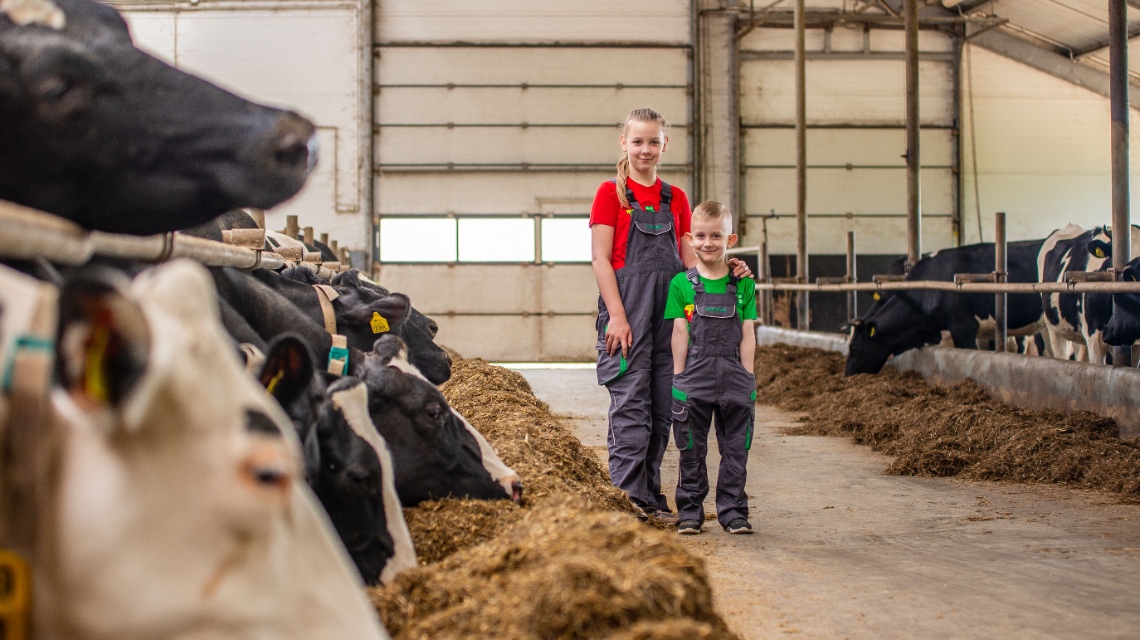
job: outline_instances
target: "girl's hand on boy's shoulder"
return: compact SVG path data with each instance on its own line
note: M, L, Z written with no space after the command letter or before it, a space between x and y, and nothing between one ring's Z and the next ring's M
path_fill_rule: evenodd
M737 258L734 257L727 260L733 275L739 279L748 278L753 277L752 271L745 262Z

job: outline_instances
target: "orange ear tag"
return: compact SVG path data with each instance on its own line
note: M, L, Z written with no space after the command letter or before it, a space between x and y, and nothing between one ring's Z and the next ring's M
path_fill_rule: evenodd
M382 333L390 331L389 325L386 319L377 312L374 312L370 325L373 333L376 334Z

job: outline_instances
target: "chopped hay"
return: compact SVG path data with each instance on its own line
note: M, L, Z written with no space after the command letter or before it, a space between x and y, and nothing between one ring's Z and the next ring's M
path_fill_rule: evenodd
M492 637L512 639L581 638L706 638L713 640L737 638L714 612L703 562L685 550L671 535L651 529L624 514L567 507L553 502L528 510L519 523L492 540L433 566L414 569L400 575L391 586L369 590L373 601L393 638L442 640ZM693 635L677 635L681 629L693 631Z
M878 374L843 377L844 357L837 353L783 345L757 348L758 401L794 411L806 411L805 425L786 430L789 434L845 435L895 458L886 472L899 475L945 476L1017 482L1062 483L1140 498L1140 439L1121 441L1114 421L1088 412L1037 411L1014 407L991 399L982 387L969 380L948 388L932 388L915 372L900 373L889 368Z
M513 468L523 479L527 503L540 503L553 496L576 496L586 508L596 507L633 513L634 507L624 493L612 486L607 471L590 451L552 415L547 404L535 397L527 381L517 372L491 365L481 359L467 359L453 364L452 378L440 388L448 402L477 428L496 449L504 463Z
M491 637L512 640L556 638L736 640L715 611L703 563L678 544L673 533L660 532L633 517L636 510L625 494L611 485L606 468L551 413L520 374L477 360L454 359L451 380L441 387L447 401L476 427L524 481L524 506L505 501L438 500L404 510L421 565L400 575L391 585L369 589L369 594L390 634L398 640L429 638L437 640Z

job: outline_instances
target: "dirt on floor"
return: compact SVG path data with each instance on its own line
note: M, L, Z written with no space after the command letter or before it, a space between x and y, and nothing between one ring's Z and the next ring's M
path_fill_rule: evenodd
M568 638L598 638L616 640L687 638L714 640L737 638L713 609L711 592L703 562L681 546L674 536L639 521L629 500L610 484L606 470L533 393L521 375L476 359L455 361L450 381L441 388L448 401L478 429L525 482L524 504L447 499L404 509L422 567L402 573L391 585L370 589L371 598L390 634L398 640L491 637L511 639Z
M1140 500L1140 438L1121 442L1115 422L1088 412L1033 411L993 401L981 387L969 380L949 388L930 387L915 372L900 373L888 367L880 373L843 377L844 357L834 352L784 345L758 347L755 362L759 402L787 410L808 412L803 426L785 430L790 435L845 435L895 458L886 471L891 474L941 477L956 476L969 479L1066 484L1121 494L1128 500Z

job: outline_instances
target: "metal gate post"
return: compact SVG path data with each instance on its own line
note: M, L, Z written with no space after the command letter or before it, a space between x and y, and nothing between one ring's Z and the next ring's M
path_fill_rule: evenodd
M1006 227L1006 212L996 212L995 217L995 283L1002 283L1007 282L1008 267L1007 258ZM1007 328L1007 292L995 293L995 352L1002 352L1006 350Z

